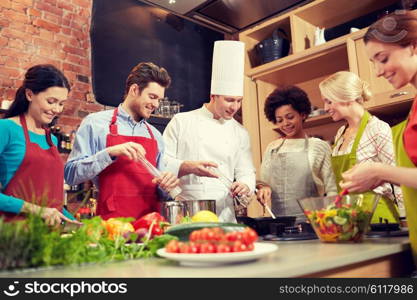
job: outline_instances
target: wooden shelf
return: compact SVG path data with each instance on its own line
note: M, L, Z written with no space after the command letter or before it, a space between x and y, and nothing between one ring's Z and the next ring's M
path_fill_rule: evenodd
M404 100L387 104L375 106L369 109L370 113L387 122L392 126L401 121L405 120L409 113L414 99L408 99Z
M404 120L407 116L411 108L414 99L408 99L404 100L387 104L375 106L367 110L372 114L376 116L380 119L386 121L393 119ZM333 122L329 114L324 114L319 116L313 117L307 119L304 124L304 128L310 128L331 123ZM277 128L272 128L274 131L279 132Z
M327 113L322 115L308 118L305 122L304 124L304 128L309 128L317 126L326 124L332 122L332 118Z
M322 115L308 118L304 123L303 127L305 128L309 128L326 124L333 122L330 116L331 115L325 114ZM273 130L279 133L278 129L273 127L272 130Z
M313 25L326 28L330 28L339 25L356 18L359 16L363 16L386 7L399 1L396 0L363 0L359 1L345 0L316 0L302 7L294 12L294 15Z
M258 66L249 70L246 75L250 77L252 80L260 78L272 72L276 72L304 62L309 61L328 54L335 50L337 48L346 46L347 40L350 39L354 40L362 38L366 32L366 29L362 29L362 30L346 35L330 41L318 46L313 47L298 53L292 54L283 58Z
M276 126L268 121L263 114L266 99L277 87L292 85L298 86L306 92L313 106L323 108L323 102L319 88L319 83L334 73L341 71L349 71L358 75L364 80L368 82L374 96L366 104L366 108L373 114L392 125L393 119L399 120L405 117L411 105L411 95L415 95L417 91L407 90L403 95L403 89L396 90L383 79L375 74L374 67L367 57L363 38L367 30L365 22L360 26L361 30L338 37L320 45L315 46L315 36L318 28L333 29L333 37L338 36L336 32L341 28L341 34L349 31L352 23L361 22L371 14L375 17L388 7L391 9L400 2L396 0L364 0L357 3L351 0L316 0L289 12L272 18L239 33L239 39L246 44L245 71L245 97L250 98L244 104L244 113L243 124L250 133L254 160L258 173L262 159L262 154L269 143L278 136ZM260 65L256 45L263 40L272 36L274 30L281 28L286 32L291 43L291 50L288 56ZM333 140L335 134L344 121L334 122L328 114L308 118L304 124L307 134L314 136L320 136L329 141Z

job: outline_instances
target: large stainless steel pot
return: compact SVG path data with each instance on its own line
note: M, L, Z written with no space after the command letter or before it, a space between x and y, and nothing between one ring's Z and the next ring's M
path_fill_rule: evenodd
M214 200L181 200L181 201L184 205L185 215L187 215L191 217L201 210L207 210L212 212L216 215L216 201Z
M161 207L161 215L165 217L169 223L174 224L178 224L182 221L181 220L185 215L185 206L182 202L178 201L169 201L165 202L162 202Z

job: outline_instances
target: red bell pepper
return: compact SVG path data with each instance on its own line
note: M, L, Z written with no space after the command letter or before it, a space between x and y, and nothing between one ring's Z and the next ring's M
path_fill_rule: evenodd
M132 223L133 226L135 230L139 229L140 228L144 228L149 229L152 223L154 222L155 224L154 226L160 227L160 222L166 222L166 219L158 213L157 212L153 212L143 216L137 220Z

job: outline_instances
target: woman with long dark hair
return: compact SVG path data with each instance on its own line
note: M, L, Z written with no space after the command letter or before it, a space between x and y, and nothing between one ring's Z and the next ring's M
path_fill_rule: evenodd
M38 214L45 219L47 224L54 225L58 224L63 220L75 223L74 218L63 208L64 190L63 163L56 146L58 140L50 134L48 125L63 109L63 105L68 96L70 86L68 81L61 71L51 65L34 65L26 73L22 86L17 90L14 102L6 113L4 119L0 120L0 188L0 216L7 221L12 221L24 218L25 214L31 213Z

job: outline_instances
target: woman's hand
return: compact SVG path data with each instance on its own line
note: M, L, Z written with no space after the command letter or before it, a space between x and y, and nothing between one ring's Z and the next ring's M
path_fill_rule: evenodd
M171 190L178 186L179 182L179 179L173 174L169 172L162 172L161 176L158 177L153 179L152 181L154 184L158 184L160 188L161 188L167 192L169 193Z
M342 174L343 180L339 183L341 188L349 190L351 192L364 192L372 190L384 182L379 176L379 168L381 167L381 163L367 162L356 165L352 168Z
M72 220L68 218L55 208L43 207L33 204L26 202L25 202L22 208L21 212L25 213L29 213L33 214L38 215L43 219L47 225L54 226L60 225L62 221L66 221L67 223L78 224L76 225L81 225L83 224L75 220Z
M137 161L139 160L141 156L145 157L146 151L143 147L143 146L137 143L133 142L125 142L127 143L120 144L106 148L107 151L111 157L118 157L123 155L128 157L128 158L132 160Z
M256 195L258 201L263 205L264 205L270 202L271 200L272 191L270 187L265 185L262 185L262 186L258 188Z
M45 207L40 209L40 216L44 219L46 224L50 226L55 226L59 225L64 221L68 223L77 224L77 225L81 225L83 224L75 220L72 220L68 218L55 208L51 208Z

